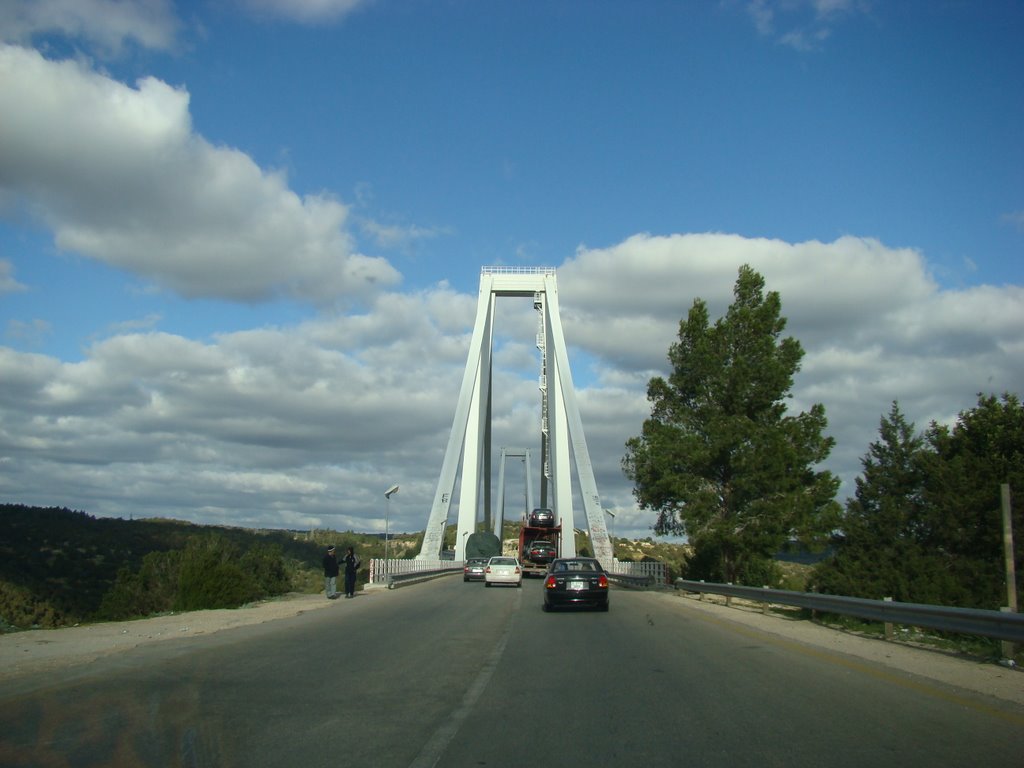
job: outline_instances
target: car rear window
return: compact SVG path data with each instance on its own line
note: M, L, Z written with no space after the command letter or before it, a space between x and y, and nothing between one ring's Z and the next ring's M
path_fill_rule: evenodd
M597 572L601 570L599 563L594 560L568 560L556 563L555 570L560 571Z

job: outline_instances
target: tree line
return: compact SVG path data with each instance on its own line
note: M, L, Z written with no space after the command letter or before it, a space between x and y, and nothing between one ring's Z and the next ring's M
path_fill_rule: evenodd
M0 632L34 627L49 628L102 620L119 620L170 612L238 606L291 592L315 592L322 589L321 559L327 542L342 547L353 545L370 557L381 546L374 536L322 531L300 533L282 530L256 530L224 526L198 525L176 520L96 518L86 513L61 507L42 508L0 503Z
M695 554L686 565L688 578L755 585L776 584L780 576L773 555L792 544L830 553L814 569L809 588L822 592L862 597L996 609L1007 602L1002 541L1001 484L1024 489L1024 411L1016 394L979 394L976 406L961 413L953 426L934 423L918 434L894 400L863 460L854 495L843 506L835 500L840 480L820 467L834 446L821 403L794 415L785 407L804 353L798 339L783 336L786 324L778 292L766 292L764 278L747 265L741 266L727 313L712 324L706 302L696 298L669 351L670 374L649 380L647 395L652 409L639 435L628 440L622 464L640 506L655 513L654 532L687 536ZM1020 506L1013 514L1014 529L1024 536ZM1022 574L1020 555L1016 556L1018 583Z

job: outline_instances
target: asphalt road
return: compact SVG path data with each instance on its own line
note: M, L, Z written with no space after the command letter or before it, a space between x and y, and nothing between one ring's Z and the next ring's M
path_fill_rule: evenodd
M338 603L334 606L289 619L141 647L64 673L0 691L0 766L317 766L375 768L558 766L925 766L1021 766L1024 753L1024 707L910 677L876 665L722 621L658 595L615 589L610 613L542 613L540 580L530 580L520 589L485 589L482 584L450 578Z

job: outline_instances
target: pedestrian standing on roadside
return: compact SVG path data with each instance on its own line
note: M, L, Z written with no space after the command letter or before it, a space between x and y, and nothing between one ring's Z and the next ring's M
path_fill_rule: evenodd
M347 552L344 558L345 570L345 592L346 598L350 598L354 597L355 586L356 582L356 575L361 563L360 559L356 556L352 547L348 547Z
M336 589L339 572L339 565L335 553L335 546L330 544L323 558L323 568L324 574L325 594L328 599L336 599L339 595Z

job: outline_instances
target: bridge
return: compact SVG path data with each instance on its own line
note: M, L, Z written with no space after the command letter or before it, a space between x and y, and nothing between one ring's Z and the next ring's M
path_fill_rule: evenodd
M594 556L611 566L614 558L580 416L559 313L557 281L554 268L485 266L481 271L477 310L468 356L452 427L418 560L436 560L441 554L458 482L457 526L454 560L463 560L467 535L478 531L481 523L501 539L504 520L504 493L496 510L492 509L490 488L493 475L491 438L492 362L496 300L503 297L532 298L537 315L536 344L540 354L539 378L540 416L535 437L539 446L539 499L532 499L532 483L527 483L527 506L552 507L563 532L561 556L576 556L574 532L577 527L573 493L575 477ZM501 475L504 479L505 460L511 455L532 461L532 452L505 448L501 452Z

